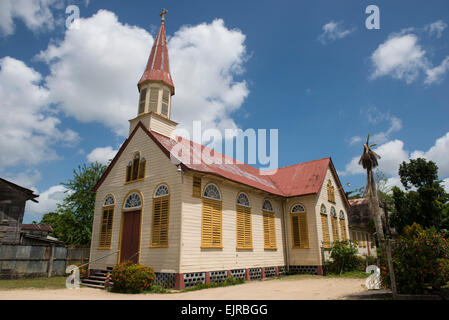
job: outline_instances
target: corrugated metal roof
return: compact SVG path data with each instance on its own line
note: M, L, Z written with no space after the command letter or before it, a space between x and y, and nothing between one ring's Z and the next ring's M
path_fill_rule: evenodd
M129 137L122 146L101 178L92 190L97 191L138 129L141 128L161 149L169 158L175 158L174 164L180 164L186 170L191 170L214 175L239 183L276 195L286 197L300 196L319 193L324 181L329 166L336 177L338 185L340 191L342 188L332 162L331 158L325 158L302 163L278 169L274 174L268 176L267 171L262 171L249 165L215 151L207 147L179 137L175 140L160 134L153 131L149 131L140 121ZM182 156L179 150L189 150L189 145L191 150L190 161L183 161ZM343 191L342 194L347 207L350 206ZM172 148L180 142L178 153ZM221 164L213 163L217 159L221 159Z
M202 145L197 144L189 140L178 137L176 141L153 131L149 131L145 129L147 133L156 139L160 144L164 148L170 153L175 145L180 143L182 147L178 149L187 150L191 149L190 156L190 161L180 161L185 167L191 170L212 174L265 191L274 194L282 196L298 196L318 193L325 178L326 172L330 162L330 158L326 158L298 164L291 166L278 169L274 174L268 175L266 171L262 171L247 164L238 161ZM221 160L221 164L213 163L217 159ZM175 156L181 160L182 153Z
M172 93L174 96L175 90L172 78L170 72L169 64L169 60L166 37L165 26L164 20L162 21L156 38L153 45L147 64L145 71L138 83L139 91L142 84L147 81L161 81L170 86Z

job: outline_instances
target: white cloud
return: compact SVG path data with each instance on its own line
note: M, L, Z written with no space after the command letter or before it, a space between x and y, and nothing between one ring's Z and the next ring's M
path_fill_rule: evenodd
M361 111L362 115L367 119L370 124L376 125L381 122L388 121L390 124L387 130L371 135L370 140L371 143L380 144L385 143L390 137L394 133L402 129L402 121L397 117L392 115L388 112L383 111L374 106L372 106L367 108L363 108ZM365 141L359 136L353 136L350 140L349 144L352 145Z
M57 204L62 203L63 199L68 195L64 192L67 190L64 186L59 185L53 186L41 193L38 192L38 190L34 189L35 193L40 195L37 199L40 203L35 203L31 201L27 202L25 209L25 214L39 219L45 214L53 211L57 209Z
M403 161L407 161L421 157L426 159L428 161L432 161L436 163L438 167L438 173L440 177L445 177L449 176L449 131L446 134L435 141L435 144L426 151L417 150L410 153L404 149L404 143L400 140L389 141L381 145L377 148L373 150L380 155L382 159L379 159L379 169L385 173L388 177L388 181L387 185L391 187L395 185L402 188L398 174L399 166ZM344 172L339 172L342 176L347 175L364 174L365 172L362 167L358 163L360 156L352 158L350 162L346 166ZM449 189L449 178L444 178L444 184L446 189Z
M389 75L397 79L402 79L409 83L413 82L416 78L421 70L426 68L427 63L425 57L426 51L422 49L418 42L418 37L413 34L402 34L391 36L375 50L371 57L374 68L374 72L371 74L371 78L374 79L383 76Z
M350 140L349 144L352 145L362 142L362 138L359 136L353 136Z
M29 169L24 172L20 172L20 173L14 176L13 176L6 174L5 179L10 181L20 186L30 189L34 190L34 186L41 180L41 174L38 170L34 169Z
M138 98L137 83L144 70L153 42L153 37L145 30L120 23L114 13L101 9L97 14L82 20L80 30L67 30L63 41L52 45L39 54L39 58L47 62L50 66L51 74L46 80L50 99L57 104L66 114L84 122L99 122L109 127L117 134L123 136L128 136L128 120L136 115ZM169 48L171 71L176 88L176 94L172 101L173 118L189 129L193 120L202 120L203 130L209 127L232 128L236 126L230 114L239 108L249 93L245 81L236 81L234 76L242 74L244 62L246 58L245 37L239 30L231 30L225 27L223 20L218 19L209 24L205 23L194 26L184 26L169 38Z
M243 74L243 64L247 58L246 48L244 44L245 36L240 30L231 30L226 27L223 20L217 19L210 23L205 23L195 26L185 26L178 30L169 41L169 46L171 69L176 88L176 94L173 99L173 116L174 120L182 121L181 125L189 129L193 120L201 120L203 129L214 127L221 129L237 127L230 114L240 108L244 100L248 96L249 92L245 81L236 81L234 77Z
M444 22L441 20L439 20L435 22L427 25L424 28L424 30L428 32L431 36L435 36L438 38L440 38L441 37L443 32L447 27L448 25Z
M48 90L40 85L42 77L39 73L25 65L22 61L7 57L0 59L0 115L0 151L0 168L17 165L22 163L33 164L56 159L57 155L52 147L57 143L72 145L79 140L78 134L68 128L63 132L58 129L60 122L48 108Z
M115 156L117 154L118 150L114 150L112 147L108 146L108 147L101 148L97 148L87 155L87 158L88 162L92 163L97 161L98 162L104 164L108 164L110 159L111 161Z
M137 109L138 94L137 83L144 70L145 65L153 40L152 36L143 29L120 23L114 13L105 10L101 10L96 14L80 21L80 30L68 29L62 42L52 44L44 51L39 54L39 58L47 62L52 73L46 78L46 84L49 90L49 98L58 105L67 115L72 116L83 122L99 122L104 124L120 135L127 136L128 132L128 120L135 116Z
M427 76L425 80L425 84L439 83L443 80L443 76L448 70L449 72L449 56L447 56L438 67L430 68L426 70L426 74Z
M334 21L330 21L322 27L323 32L318 38L318 40L325 44L330 41L341 39L347 36L352 33L355 29L345 29L343 26L343 21L336 22Z
M442 182L444 188L447 193L449 193L449 178L447 178L443 180L443 184Z
M0 0L0 34L7 36L14 33L15 27L14 19L20 19L31 31L39 31L48 29L53 30L55 23L55 19L50 8L60 6L62 2L59 0Z
M411 154L410 158L415 159L419 157L426 158L424 159L430 160L436 163L438 167L440 176L449 176L449 131L445 135L437 139L434 145L427 151L418 151L420 150L415 151Z
M370 76L371 79L374 79L385 76L390 76L396 79L404 80L408 84L414 82L422 72L426 75L424 82L427 85L441 82L445 73L449 70L449 55L438 66L434 67L426 56L426 51L418 44L419 38L411 32L415 31L415 28L403 29L400 33L392 33L389 38L376 49L371 56L371 61L374 69ZM447 26L441 20L431 25L427 25L424 29L430 32L442 32Z
M384 143L388 140L391 134L396 132L400 130L402 127L402 121L398 118L394 116L389 116L389 115L385 118L390 121L390 125L387 131L381 132L373 135L370 140L373 143L379 144Z

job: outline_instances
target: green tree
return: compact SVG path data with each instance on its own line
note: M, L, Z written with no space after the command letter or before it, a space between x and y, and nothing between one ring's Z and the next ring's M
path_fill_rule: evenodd
M54 236L67 244L74 245L86 245L90 244L95 200L95 194L92 190L108 166L95 162L88 166L84 164L73 170L73 178L61 184L67 188L67 195L61 204L58 204L58 208L56 212L48 213L44 215L40 223L52 226Z
M427 229L433 225L438 230L449 229L448 208L449 195L445 191L438 177L438 167L434 162L419 158L417 159L411 159L409 163L404 162L400 165L399 172L401 182L407 192L405 192L397 187L392 188L393 196L394 208L390 223L400 233L403 231L404 227L416 223Z

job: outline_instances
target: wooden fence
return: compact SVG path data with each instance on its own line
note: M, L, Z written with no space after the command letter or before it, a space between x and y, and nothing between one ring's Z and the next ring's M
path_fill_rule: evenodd
M73 264L79 264L88 262L89 258L89 248L71 248L61 245L26 245L4 244L0 246L0 279L11 279L18 278L39 277L66 276L65 271L67 266Z

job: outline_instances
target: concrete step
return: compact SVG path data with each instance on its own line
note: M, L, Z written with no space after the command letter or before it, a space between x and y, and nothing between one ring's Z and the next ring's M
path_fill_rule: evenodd
M83 282L79 285L92 288L101 289L105 290L103 289L105 289L104 285L101 285L86 283Z

